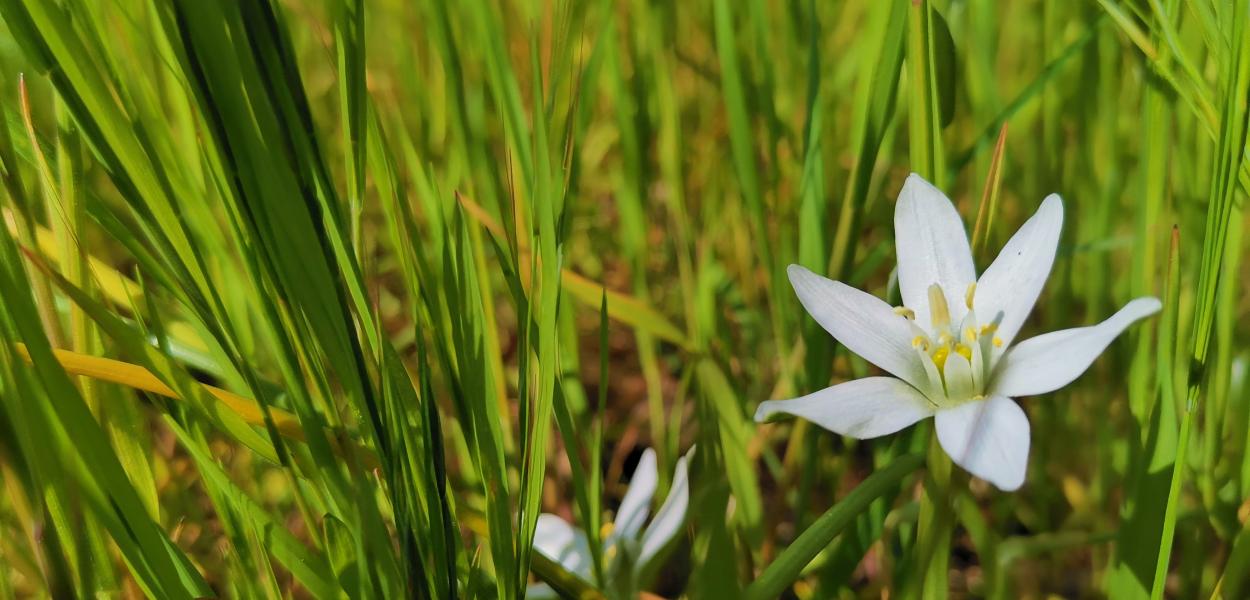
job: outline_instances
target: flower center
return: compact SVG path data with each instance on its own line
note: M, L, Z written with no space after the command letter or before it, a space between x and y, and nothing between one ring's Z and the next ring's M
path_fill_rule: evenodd
M982 325L977 322L973 306L976 284L970 284L965 294L966 314L960 323L953 323L949 306L942 288L936 283L928 288L931 331L926 331L914 323L915 311L901 306L894 311L910 320L914 336L912 342L929 377L930 382L929 399L937 405L948 406L981 397L992 368L993 348L1002 346L1002 340L994 335L998 325L994 323Z

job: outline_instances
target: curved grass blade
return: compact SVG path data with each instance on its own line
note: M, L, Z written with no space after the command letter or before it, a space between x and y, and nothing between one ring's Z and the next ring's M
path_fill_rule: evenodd
M174 399L183 399L178 393L142 366L117 360L83 354L61 349L52 349L53 355L67 373L122 385ZM264 426L263 410L258 403L244 396L207 384L200 384L205 391L248 423L255 426ZM303 429L295 415L281 409L270 407L269 411L278 431L284 436L297 441L305 441ZM366 449L358 447L357 452L366 459L366 466L373 468L378 466L376 456ZM25 344L15 344L16 354L28 362L32 361ZM331 442L336 452L342 452L331 435Z
M745 591L745 597L749 600L763 600L779 596L798 579L804 567L831 543L833 539L876 499L881 494L893 488L905 477L918 469L924 462L924 456L919 454L908 454L896 459L888 466L870 476L816 520L767 567Z

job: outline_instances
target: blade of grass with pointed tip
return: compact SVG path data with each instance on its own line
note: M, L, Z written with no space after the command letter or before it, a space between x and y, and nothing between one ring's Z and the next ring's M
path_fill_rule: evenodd
M1008 127L1005 122L1000 131L991 160L978 210L970 244L974 257L986 258L986 246L994 220L997 214L999 192L1001 184L1004 155Z
M26 280L14 242L7 234L0 235L0 278L4 279L5 310L2 327L5 342L0 349L9 380L27 382L29 393L40 388L49 400L36 409L43 416L21 421L29 425L40 423L45 430L45 441L77 480L85 502L118 544L134 576L151 594L173 598L197 596L209 593L206 584L183 554L170 543L151 519L86 405L52 356L51 349L36 317L32 299L18 282ZM25 344L34 360L30 371L17 371L11 344L19 341Z
M257 504L229 480L228 476L215 461L196 443L188 439L188 433L175 423L170 422L171 428L181 440L195 461L200 474L208 480L230 504L230 508L246 520L263 542L263 546L276 557L315 598L336 598L343 593L337 582L326 577L330 570L324 557L311 552L279 522Z
M766 210L765 195L760 179L760 169L757 163L754 137L748 111L745 73L740 64L737 43L737 26L734 20L734 8L728 0L713 0L713 20L717 58L720 64L723 99L729 123L730 149L741 196L744 200L754 234L758 267L766 272L760 279L766 283L758 291L754 278L746 282L748 290L768 305L774 341L780 346L785 339L789 318L782 310L774 295L784 288L783 270L776 260L765 219Z
M1212 180L1195 301L1195 312L1188 368L1187 390L1181 424L1181 431L1172 473L1170 489L1151 598L1163 597L1164 582L1172 551L1172 544L1180 506L1180 492L1185 470L1187 449L1191 432L1192 416L1206 392L1206 371L1214 321L1217 289L1224 277L1221 269L1234 199L1239 187L1238 177L1242 169L1250 116L1246 103L1250 95L1250 36L1246 22L1250 15L1246 3L1238 3L1232 26L1233 53L1227 62L1224 77L1228 91L1221 115L1221 130Z

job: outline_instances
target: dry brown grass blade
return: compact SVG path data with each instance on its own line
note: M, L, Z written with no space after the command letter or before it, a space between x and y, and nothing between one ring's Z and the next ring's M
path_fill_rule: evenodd
M67 373L125 386L178 400L182 399L175 391L142 366L112 359L82 354L62 349L53 349L54 356ZM254 400L212 385L200 384L208 393L249 424L264 427L264 413L262 407ZM307 441L303 429L295 414L270 406L269 413L277 430L283 437L302 442ZM353 450L367 468L374 468L379 465L377 457L368 449L358 447ZM28 362L32 360L25 345L19 343L14 345L18 354ZM342 449L332 432L328 436L335 453L343 455Z

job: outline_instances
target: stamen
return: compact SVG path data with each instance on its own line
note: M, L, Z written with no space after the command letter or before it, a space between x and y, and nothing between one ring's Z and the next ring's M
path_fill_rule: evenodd
M997 324L991 323L982 326L980 330L980 335L985 335L990 334L996 332L997 328L998 328Z
M941 345L934 353L932 357L933 361L940 371L944 370L944 365L950 353L951 347L948 345Z
M977 339L978 336L974 327L969 327L964 330L964 341L967 343L974 343Z
M929 340L924 336L919 335L912 339L912 344L914 348L920 348L927 352L929 345Z
M972 282L968 287L965 294L965 302L968 309L972 309L973 305L974 297L976 289L976 282Z
M902 316L910 320L915 320L915 314L913 310L909 308L903 306L893 307L893 312L898 315Z
M938 339L938 343L942 345L950 345L953 341L953 337L949 333L944 332L939 335Z
M918 357L926 375L930 390L925 393L930 402L938 408L945 395L943 379L942 375L932 358L927 352L919 352Z
M963 356L971 362L972 356L972 351L970 347L966 345L961 343L955 345L955 352Z
M947 302L940 286L935 283L931 285L928 289L931 319L933 326L939 329L945 329L949 327L951 319Z
M972 397L972 400L976 401L983 400L987 397L981 394L977 394Z
M972 356L970 360L972 371L973 386L974 390L981 390L985 389L984 385L987 378L985 357L988 349L983 341L978 341L970 345Z
M1003 340L999 337L995 336L994 338L993 336L992 342L995 347L1002 347L1003 343Z
M600 539L607 539L612 533L614 529L614 523L608 522L602 525L600 533Z

